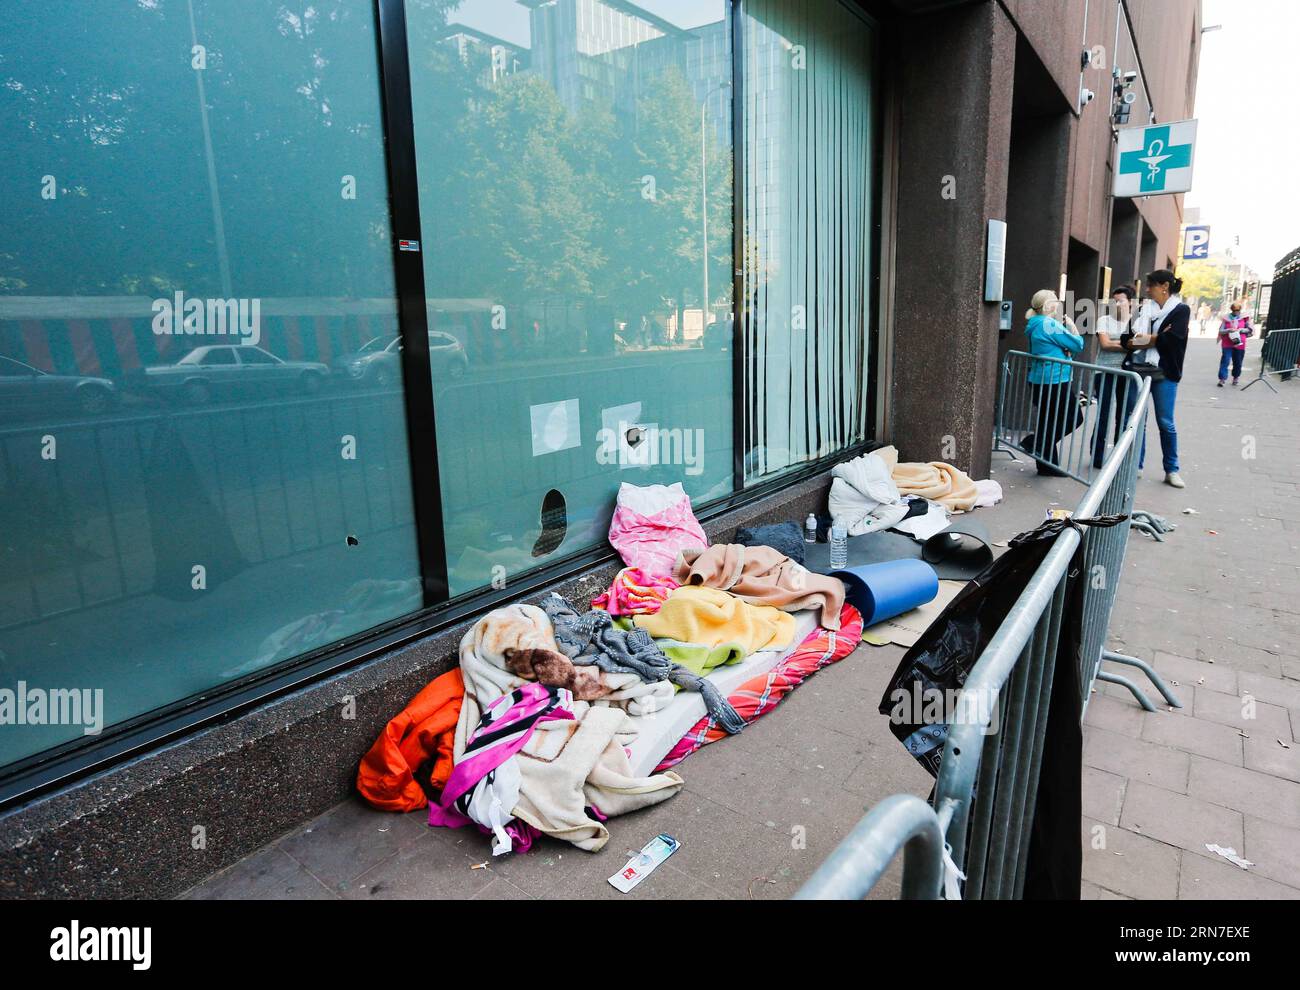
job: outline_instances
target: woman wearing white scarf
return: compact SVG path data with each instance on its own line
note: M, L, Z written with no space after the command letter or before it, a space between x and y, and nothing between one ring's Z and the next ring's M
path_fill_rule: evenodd
M1183 281L1167 270L1160 269L1148 274L1145 280L1146 293L1149 301L1140 318L1142 332L1123 339L1124 349L1134 353L1133 367L1144 364L1138 357L1141 352L1146 364L1154 363L1144 351L1153 346L1158 355L1158 374L1151 375L1151 396L1160 435L1166 483L1176 488L1184 488L1185 484L1180 475L1174 414L1178 384L1181 379L1191 313L1179 294ZM1145 459L1145 430L1140 458L1139 469Z

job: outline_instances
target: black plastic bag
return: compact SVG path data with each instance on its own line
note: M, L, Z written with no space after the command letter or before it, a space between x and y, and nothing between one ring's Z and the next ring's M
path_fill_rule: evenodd
M964 685L974 665L1064 528L1081 525L1112 526L1126 518L1122 515L1090 518L1051 520L1010 540L1007 551L968 583L905 654L888 685L878 707L881 714L891 715L891 731L931 774L937 777L951 711L945 711L943 720L922 719L913 702L916 697L935 697L925 692L936 691L951 700Z
M946 707L940 720L915 705L916 698L941 697L947 705L963 687L973 667L1063 530L1085 525L1109 528L1128 517L1116 515L1081 519L1051 520L1010 540L1008 550L963 589L903 657L881 699L879 711L891 717L891 731L932 776L937 777L952 714ZM1077 833L1081 812L1082 741L1078 715L1081 707L1078 677L1083 583L1079 578L1082 543L1067 569L1069 582L1061 623L1026 872L1024 897L1078 897L1081 856Z

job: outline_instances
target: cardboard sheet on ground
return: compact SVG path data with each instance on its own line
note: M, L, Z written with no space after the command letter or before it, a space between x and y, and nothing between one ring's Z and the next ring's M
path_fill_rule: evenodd
M891 643L908 648L915 644L921 635L965 586L966 581L940 580L938 595L930 602L903 614L876 624L864 631L863 642L878 646L882 646Z

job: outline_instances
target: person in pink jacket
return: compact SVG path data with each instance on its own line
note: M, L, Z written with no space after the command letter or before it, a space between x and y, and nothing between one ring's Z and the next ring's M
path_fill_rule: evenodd
M1218 337L1221 348L1221 356L1218 374L1218 387L1223 387L1228 376L1228 368L1231 363L1233 386L1238 386L1246 347L1246 339L1253 334L1254 330L1248 317L1242 315L1242 304L1238 301L1233 301L1230 314L1222 319Z

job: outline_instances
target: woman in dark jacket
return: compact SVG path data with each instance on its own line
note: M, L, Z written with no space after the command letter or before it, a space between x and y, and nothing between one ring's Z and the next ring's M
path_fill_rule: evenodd
M1134 361L1130 366L1141 373L1144 369L1151 379L1151 397L1159 429L1166 483L1176 488L1184 488L1185 484L1180 475L1174 414L1178 384L1181 379L1188 337L1191 312L1179 295L1183 281L1162 268L1147 275L1144 283L1149 304L1144 312L1145 333L1123 336L1123 346L1127 350L1136 352L1153 346L1158 356L1158 367Z

